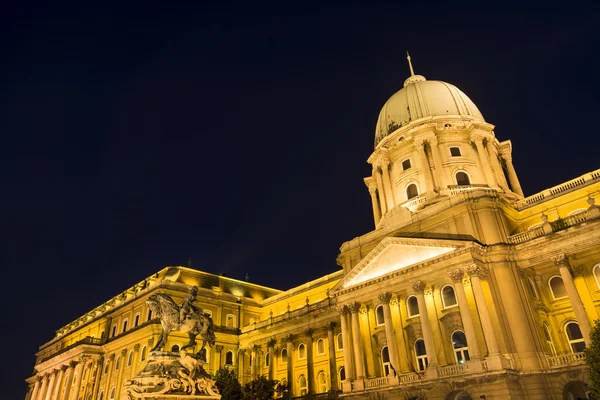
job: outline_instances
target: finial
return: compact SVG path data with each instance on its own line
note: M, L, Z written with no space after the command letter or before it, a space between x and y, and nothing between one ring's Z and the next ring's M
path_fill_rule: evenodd
M413 76L415 75L411 61L411 58L407 50L406 55L407 53L407 58L411 74L411 76Z

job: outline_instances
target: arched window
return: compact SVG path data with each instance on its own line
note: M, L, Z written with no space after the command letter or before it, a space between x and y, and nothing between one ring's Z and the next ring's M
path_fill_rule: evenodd
M171 352L177 353L181 350L180 349L179 345L175 344L171 347Z
M376 322L377 326L380 326L385 324L384 311L383 305L378 305L376 308L375 317L376 315Z
M567 297L567 293L562 278L559 276L554 276L550 278L549 282L549 286L552 293L554 300L559 299Z
M552 356L556 356L557 354L552 338L549 328L546 323L543 323L543 332L544 338L550 350Z
M535 284L532 278L531 277L527 277L527 283L531 297L535 299L539 299L539 298Z
M298 349L298 358L299 360L307 358L306 357L306 348L304 344L299 344Z
M121 356L118 356L115 363L115 371L117 371L120 367L121 360Z
M343 349L343 338L341 333L339 333L336 337L336 346L338 351L344 350Z
M408 316L411 317L419 316L419 309L418 302L416 296L409 296L407 300L407 304Z
M340 389L341 387L341 382L345 380L346 380L345 368L344 366L340 366L338 370L338 376L340 384Z
M133 361L133 351L130 351L128 355L127 362L127 366L131 366Z
M467 173L466 173L462 171L458 171L455 176L456 180L456 184L460 186L464 186L471 185L470 179Z
M566 324L564 329L572 352L575 353L583 352L585 348L585 344L579 325L573 321Z
M99 396L99 400L104 400L104 393L105 392L101 391Z
M460 331L455 331L452 335L452 343L456 360L458 364L463 364L470 360L468 349L467 341L464 332Z
M281 362L283 363L287 363L288 354L287 353L287 349L283 348L281 352Z
M142 361L142 362L146 360L146 355L147 349L145 345L143 348L142 348L140 361Z
M114 400L115 399L116 389L114 386L111 388L110 395L110 400Z
M324 355L325 353L325 347L324 338L323 340L322 338L317 340L317 355Z
M137 327L139 325L140 315L141 314L137 313L134 318L134 327Z
M128 323L128 319L125 319L123 322L122 328L122 332L126 332L127 330Z
M302 396L306 395L307 393L307 381L304 375L300 375L299 379L298 380L298 385L299 395Z
M267 352L265 355L265 366L268 367L269 367L270 359L270 352Z
M113 325L111 335L111 337L115 337L117 333L117 325L115 325L117 324Z
M381 353L381 358L383 366L383 373L384 377L389 375L391 371L390 364L390 360L389 351L387 346L386 346L382 348Z
M447 285L442 288L441 292L443 305L445 309L446 308L457 306L457 300L455 294L454 288L451 285Z
M407 200L409 200L418 196L418 190L416 184L412 183L407 186L406 191L407 196Z
M236 321L236 316L232 314L228 314L226 317L226 327L229 328L237 328Z
M109 360L106 360L104 366L104 372L105 374L108 373L109 367Z
M320 371L317 376L317 381L318 385L317 389L318 393L323 393L327 392L327 381L325 373L322 371Z
M428 360L426 352L425 343L423 339L417 339L414 344L414 349L417 363L417 367L418 371L423 371L427 368L428 364Z
M233 365L233 352L231 351L227 351L226 353L225 360L225 364L228 365Z

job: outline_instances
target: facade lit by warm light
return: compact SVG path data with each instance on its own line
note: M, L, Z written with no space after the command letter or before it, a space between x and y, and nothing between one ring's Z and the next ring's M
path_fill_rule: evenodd
M181 302L189 285L199 286L198 305L211 314L216 324L216 346L208 351L207 370L212 373L223 366L234 369L243 383L263 374L287 384L291 396L339 391L337 395L351 399L576 399L588 396L583 348L590 343L591 322L598 319L600 307L600 211L594 202L600 197L600 169L525 198L513 162L511 141L498 139L493 128L471 100L454 85L412 74L400 90L384 104L376 125L374 150L368 160L373 172L365 178L375 229L341 245L337 271L285 292L184 267L167 267L57 330L56 336L39 348L26 400L119 400L123 384L144 366L161 326L144 303L151 294L162 291ZM186 342L187 336L173 333L166 348L175 351Z

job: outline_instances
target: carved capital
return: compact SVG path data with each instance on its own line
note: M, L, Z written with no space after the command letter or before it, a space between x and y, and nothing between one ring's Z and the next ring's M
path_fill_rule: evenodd
M564 254L560 254L552 258L553 263L554 262L556 266L560 268L565 267L569 268L569 262L568 257Z
M486 268L477 264L473 264L471 265L466 267L466 271L469 276L474 277L478 277L481 279L486 279L488 276L488 272Z
M428 137L428 139L429 145L433 147L438 145L438 141L436 136L432 136Z
M127 349L122 349L121 351L121 355L124 356L127 354Z
M417 281L413 283L412 283L411 287L412 287L415 293L423 293L424 290L426 286L425 282L421 281Z
M351 313L353 314L358 313L361 307L361 304L358 302L352 302L352 303L348 305L348 309L349 308Z
M294 336L295 335L290 334L286 334L282 339L282 343L289 343L293 342Z
M451 278L453 282L458 283L462 281L464 275L464 271L462 269L458 268L448 272L449 277Z
M259 352L261 348L261 346L257 344L254 344L251 348L252 351L255 352Z
M154 338L152 337L148 339L148 346L152 346L154 342Z
M246 350L244 349L240 349L242 348L238 349L238 355L243 355L241 356L245 355Z
M79 361L71 360L69 363L69 367L73 369L77 366L78 362Z
M312 336L314 332L314 330L315 329L309 328L305 330L304 333L307 338L311 338L312 340Z
M336 307L336 309L341 316L344 316L349 314L349 310L347 306L343 305Z
M328 330L333 331L335 329L336 323L337 322L332 321L325 323L325 328Z
M61 368L61 371L65 372L69 367L68 365L61 365L60 370Z
M96 365L97 367L102 365L104 362L104 356L99 356L101 357L97 359Z
M476 144L482 145L484 140L484 138L482 135L478 134L472 134L471 137L471 141L475 143Z
M274 347L277 342L275 338L270 338L267 342L267 347L272 348Z
M425 140L422 138L414 138L413 143L414 141L415 146L420 150L422 150L425 144Z
M53 369L51 373L53 375L57 376L60 371L60 369Z
M87 355L83 354L85 355L81 355L80 360L80 362L85 363L90 357L91 356Z
M140 348L140 344L138 343L139 344L135 344L134 347L134 351L137 352L138 352Z
M109 358L110 361L113 362L115 358L115 354L114 353L110 355Z
M221 345L215 345L215 349L217 353L221 353L222 349L223 351L223 346Z
M389 292L384 292L386 293L379 294L378 297L379 300L384 303L387 304L389 303L392 297L392 294Z

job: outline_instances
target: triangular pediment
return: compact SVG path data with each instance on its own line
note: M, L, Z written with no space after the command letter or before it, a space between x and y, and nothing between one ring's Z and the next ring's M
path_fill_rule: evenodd
M423 239L407 238L400 238L388 237L383 240L346 275L331 291L332 294L342 290L374 280L402 269L417 265L450 253L466 246L467 243L456 240Z

